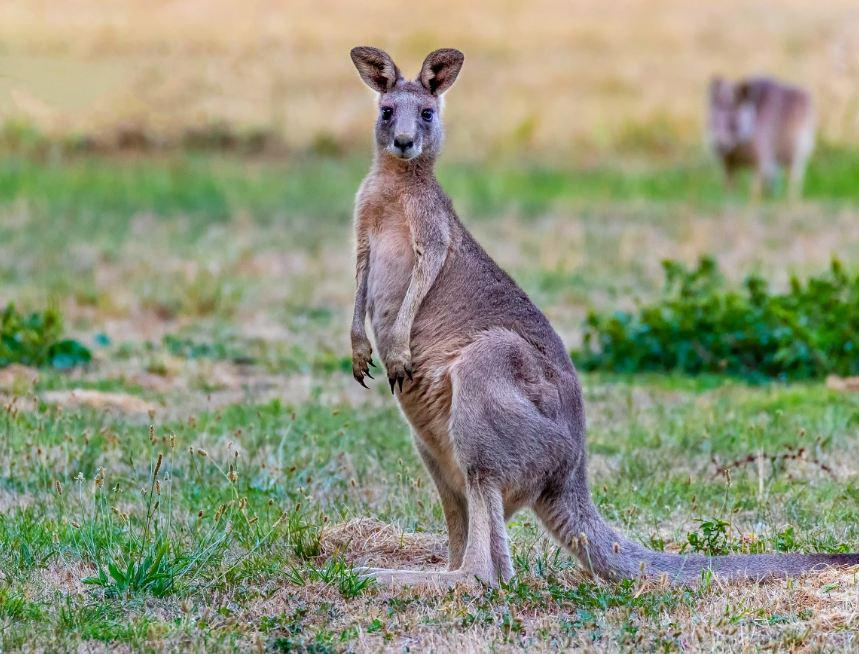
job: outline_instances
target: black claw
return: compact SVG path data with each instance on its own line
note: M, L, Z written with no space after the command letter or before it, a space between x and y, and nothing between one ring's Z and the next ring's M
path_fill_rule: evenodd
M394 377L390 377L389 379L392 396L394 394L394 390L396 382L396 380Z
M371 367L376 368L378 367L372 358L372 356L369 360L369 363Z
M403 387L404 376L402 376L398 374L397 380L400 392L402 393Z
M358 381L364 388L368 388L363 378L363 377L359 378L358 377Z
M371 379L376 379L371 375L368 369L365 373L367 377L369 377Z
M413 381L413 376L411 368L406 368L405 371L409 381Z

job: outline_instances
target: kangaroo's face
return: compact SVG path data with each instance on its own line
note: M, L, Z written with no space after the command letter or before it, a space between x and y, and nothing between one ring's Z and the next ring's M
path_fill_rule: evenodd
M711 82L709 102L710 106L710 121L709 128L711 140L716 148L726 151L749 142L753 138L755 126L756 114L755 106L746 96L745 86L741 84L736 84L716 78Z
M440 116L442 94L454 83L465 58L459 50L447 49L438 50L428 55L416 80L410 81L404 79L390 57L384 51L368 47L356 47L351 52L351 57L363 80L373 89L379 93L379 110L375 127L375 138L379 151L402 160L411 160L419 157L434 158L440 149L443 138L443 131Z
M379 112L375 129L375 135L378 148L393 156L406 160L416 158L425 152L430 155L435 155L440 148L442 139L442 128L439 110L439 99L426 91L420 84L400 80L392 91L381 95L379 101Z

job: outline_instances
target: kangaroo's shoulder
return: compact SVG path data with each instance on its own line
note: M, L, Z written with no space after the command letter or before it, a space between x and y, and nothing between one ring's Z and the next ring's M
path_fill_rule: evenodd
M771 77L760 76L748 78L740 83L740 97L760 107L769 105L806 106L811 104L811 94L804 88L781 81Z

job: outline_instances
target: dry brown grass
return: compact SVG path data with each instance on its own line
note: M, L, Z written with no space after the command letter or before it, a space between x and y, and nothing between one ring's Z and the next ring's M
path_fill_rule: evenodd
M629 639L595 644L589 627L566 633L561 624L576 619L576 607L562 601L548 608L522 601L513 589L503 589L489 602L481 593L461 587L444 593L428 588L397 590L381 588L366 596L347 601L322 584L313 584L296 593L277 588L242 610L248 620L263 615L288 615L305 602L329 601L335 607L325 614L333 617L324 627L336 630L370 623L376 617L392 631L363 632L349 647L358 652L398 652L404 650L482 652L493 642L493 651L557 651L558 647L596 651L626 651L635 647L651 648L660 644L659 638L675 637L682 648L691 651L756 651L771 649L796 652L849 651L856 647L859 624L859 567L843 570L830 570L793 580L757 584L716 582L688 604L676 606L656 622L622 606L609 609L597 627L606 629L628 624ZM417 569L438 566L444 543L438 536L402 533L394 527L370 520L356 520L328 527L323 538L324 555L338 554L358 563L370 556L374 564ZM569 589L592 580L579 567L558 572L550 581L526 574L520 581L537 593L546 593L550 584ZM659 594L669 590L663 579L638 582L634 595ZM463 630L461 620L474 615L486 615ZM397 612L384 608L391 598L399 599ZM510 632L510 618L518 623L521 630ZM784 616L784 623L771 617Z
M368 518L362 518L328 527L323 533L321 544L323 554L328 556L345 555L354 563L375 566L422 569L443 567L446 561L447 549L444 538L433 534L407 533L391 525Z
M677 0L602 0L510 2L435 0L423 3L286 0L115 1L77 0L60 3L20 1L0 5L0 72L0 116L25 117L48 131L114 134L118 128L140 127L164 138L214 122L279 131L291 147L365 143L370 102L348 59L348 49L361 42L386 47L411 75L433 47L456 46L467 52L465 74L450 103L451 147L459 156L483 156L532 150L569 158L571 154L613 148L654 151L700 142L705 84L714 72L731 75L759 72L777 74L809 86L817 97L826 138L855 141L859 132L856 79L859 74L859 17L854 0L725 0L716 4Z

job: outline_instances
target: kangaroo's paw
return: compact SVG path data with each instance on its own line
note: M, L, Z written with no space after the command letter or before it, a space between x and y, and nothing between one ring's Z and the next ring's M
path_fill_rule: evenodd
M391 351L384 361L388 376L392 395L397 385L402 394L404 381L407 379L413 381L413 372L411 358L411 353L407 345Z
M353 376L358 383L367 388L364 378L365 376L373 380L373 376L370 371L370 367L376 367L372 357L372 349L368 340L365 337L363 340L357 339L353 342L352 351L352 362Z

